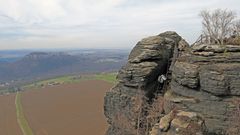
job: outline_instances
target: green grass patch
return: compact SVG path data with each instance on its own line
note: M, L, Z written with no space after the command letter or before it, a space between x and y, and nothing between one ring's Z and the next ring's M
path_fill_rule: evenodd
M85 80L103 80L111 83L115 83L117 82L116 77L117 73L98 73L100 74L90 75L77 75L63 76L55 78L39 81L26 85L21 88L25 89L40 88L46 86L47 86L52 83L58 84L75 83Z
M34 135L31 128L30 127L25 117L22 106L21 101L21 93L17 92L15 100L16 108L17 120L20 127L23 133L23 135Z
M23 89L36 88L38 88L43 86L47 86L48 84L55 83L61 84L66 83L73 83L78 82L82 80L86 79L89 77L81 76L63 76L55 78L54 78L41 81L39 81L23 86Z
M103 74L99 74L95 75L95 79L102 80L112 83L115 83L113 84L117 83L116 77L117 73L101 73Z

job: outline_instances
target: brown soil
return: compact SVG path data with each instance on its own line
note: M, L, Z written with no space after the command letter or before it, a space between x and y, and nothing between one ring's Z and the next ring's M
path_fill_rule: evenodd
M15 94L10 94L8 95L1 95L0 98L0 135L22 135L21 129L20 128L17 122L16 112L15 99Z
M22 96L22 101L24 112L31 127L35 135L104 135L108 125L104 116L103 109L103 99L105 92L109 90L113 85L104 81L91 80L93 81L83 81L79 83L71 84L64 84L57 86L49 87L41 89L36 90L32 90L24 92Z

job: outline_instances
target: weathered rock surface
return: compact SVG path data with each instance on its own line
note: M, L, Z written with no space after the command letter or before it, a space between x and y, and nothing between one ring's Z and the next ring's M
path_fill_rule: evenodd
M137 44L130 53L128 63L124 66L122 68L119 72L117 78L119 82L111 91L106 93L105 100L104 111L105 109L105 115L108 119L108 123L111 125L107 133L109 135L115 135L117 131L115 130L128 130L126 129L119 129L118 124L114 123L117 115L122 115L122 117L126 118L125 123L130 123L128 127L135 128L136 126L136 112L134 108L135 104L134 100L139 92L140 91L145 91L146 96L150 97L156 92L157 88L157 80L159 75L167 73L166 72L168 64L168 60L173 56L174 47L181 41L181 48L184 49L184 45L185 41L177 34L174 32L166 32L159 35L146 38L137 43ZM133 133L124 131L124 135L131 134Z
M168 114L161 118L160 122L155 125L150 132L150 135L202 135L206 134L206 128L203 117L198 114L194 112L187 112L179 110L174 110L176 111L172 111Z
M204 44L200 45L197 45L192 47L192 50L195 52L202 52L200 51L207 52L221 53L228 52L239 52L240 50L240 46L238 45L226 45L228 46L224 45L211 45Z
M165 116L159 119L159 123L151 123L152 127L151 135L173 135L177 134L182 135L189 135L185 132L190 131L189 127L194 129L192 135L225 135L231 124L232 111L236 109L236 105L232 104L232 101L240 98L240 46L232 45L221 46L217 45L200 45L189 48L187 42L174 32L166 32L159 35L143 39L142 41L138 42L130 54L128 62L119 72L117 78L119 82L112 90L106 93L104 106L105 114L110 125L107 135L136 135L131 130L136 128L137 115L136 110L137 105L135 101L139 91L144 91L149 99L153 98L155 94L160 91L158 88L159 84L157 80L159 75L171 73L169 86L165 87L164 92L164 108ZM120 115L125 124L124 129L119 126L120 124L115 121ZM178 110L172 118L173 109ZM147 110L142 111L147 115ZM170 68L171 72L167 72ZM169 68L169 62L171 65Z
M179 57L173 68L172 78L171 85L170 93L171 94L165 95L165 99L169 101L165 106L165 111L170 111L169 109L172 105L169 102L171 102L179 109L187 111L196 112L202 114L205 119L206 126L209 133L220 135L225 133L231 123L230 116L234 107L232 105L232 100L236 97L240 96L240 54L239 46L227 45L223 47L214 45L201 45L193 47L193 52L188 55L182 56ZM217 53L213 56L200 56L194 52L205 52L211 51ZM174 100L175 97L170 95L178 95L177 98L181 100L177 104ZM197 102L194 102L191 100L185 100L190 98Z

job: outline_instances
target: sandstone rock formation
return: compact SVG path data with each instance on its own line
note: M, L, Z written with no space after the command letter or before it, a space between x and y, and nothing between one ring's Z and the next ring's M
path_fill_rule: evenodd
M237 107L232 104L235 98L239 98L240 94L240 50L240 46L236 46L228 45L224 46L208 45L200 45L193 48L191 53L179 57L173 68L172 79L170 86L171 87L165 95L165 99L167 104L165 104L165 111L168 110L169 112L173 105L180 110L191 111L199 113L204 117L207 128L209 133L220 135L221 134L225 134L231 124L231 117L233 110ZM204 56L194 53L197 52L213 52L215 55Z
M157 90L157 82L158 76L162 74L166 74L168 64L168 60L173 56L174 47L183 39L174 32L166 32L159 35L146 38L137 43L137 44L133 49L129 56L128 63L124 66L122 68L119 72L117 78L119 82L111 91L106 94L105 99L105 107L104 105L105 114L108 120L108 122L111 126L109 129L107 134L110 135L116 134L116 131L121 127L117 127L118 123L114 123L115 119L120 115L125 118L125 123L130 123L131 128L135 128L136 124L136 112L134 108L135 104L135 100L137 96L140 91L144 91L148 97L152 97ZM125 135L131 134L135 133L130 133L126 131Z
M130 54L128 62L119 72L117 78L119 82L116 86L106 93L104 107L105 115L110 125L106 135L142 135L143 133L138 129L141 128L149 131L153 128L151 135L166 134L171 135L176 134L183 135L188 128L194 125L195 130L195 134L215 134L217 135L226 134L229 126L231 126L231 114L236 109L236 105L232 104L232 101L240 97L240 46L228 45L224 46L206 45L195 46L190 48L185 40L180 37L176 32L166 32L155 36L146 38L137 43ZM156 95L162 94L164 101L164 112L165 116L159 118L158 123L151 123L154 127L148 128L149 124L143 124L147 122L148 107L143 106L139 110L139 104L142 105L144 103L138 101L139 93L144 93L144 99L149 99L143 102L149 107ZM158 82L159 75L166 75L168 79L163 85ZM172 117L173 110L177 113ZM144 118L139 119L140 116Z

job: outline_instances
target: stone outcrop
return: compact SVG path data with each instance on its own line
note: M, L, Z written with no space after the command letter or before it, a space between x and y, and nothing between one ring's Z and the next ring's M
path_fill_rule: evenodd
M165 105L165 110L170 111L169 107L170 109L173 105L177 107L176 108L187 111L191 111L199 113L204 117L207 129L209 133L220 135L221 134L225 134L228 128L231 123L231 119L232 112L236 106L233 105L232 102L235 98L240 96L240 46L226 45L227 46L211 45L201 45L192 47L192 52L179 57L173 68L172 79L170 86L171 87L168 91L168 94L165 94L165 100L167 101ZM215 54L206 56L200 55L195 52L203 52L207 53L211 52ZM179 100L176 103L176 99L181 99ZM178 96L171 96L176 95Z
M225 135L231 123L232 112L236 109L236 105L232 104L235 99L240 97L240 46L232 45L218 46L220 45L202 45L189 47L186 41L174 32L166 32L156 36L145 38L136 44L129 56L128 62L119 72L117 78L119 82L116 86L106 93L104 107L105 115L110 125L107 135L134 135L137 133L133 130L139 126L138 119L140 115L147 115L149 111L145 108L142 109L140 114L138 108L137 98L141 92L144 92L148 105L151 105L152 100L157 93L161 93L164 99L164 114L166 115L159 119L158 123L151 123L152 127L151 135L172 135L177 134L182 135L186 135L189 127L193 127L194 135L208 134ZM163 74L169 79L165 82L166 87L158 82L158 77ZM147 120L141 119L141 126Z
M104 110L109 124L111 125L109 129L107 134L110 135L116 134L116 130L119 129L118 124L114 123L117 116L120 115L125 118L125 123L130 123L129 125L134 128L136 125L136 113L135 109L136 104L134 101L140 91L144 91L147 97L152 97L157 90L157 82L158 76L162 74L166 74L166 72L168 65L168 61L173 55L174 47L180 43L178 42L184 43L183 39L177 34L174 32L166 32L159 35L146 38L137 43L138 44L134 47L129 56L128 63L124 66L122 68L119 72L117 78L119 82L111 91L106 93L105 100ZM124 135L132 134L128 132Z

